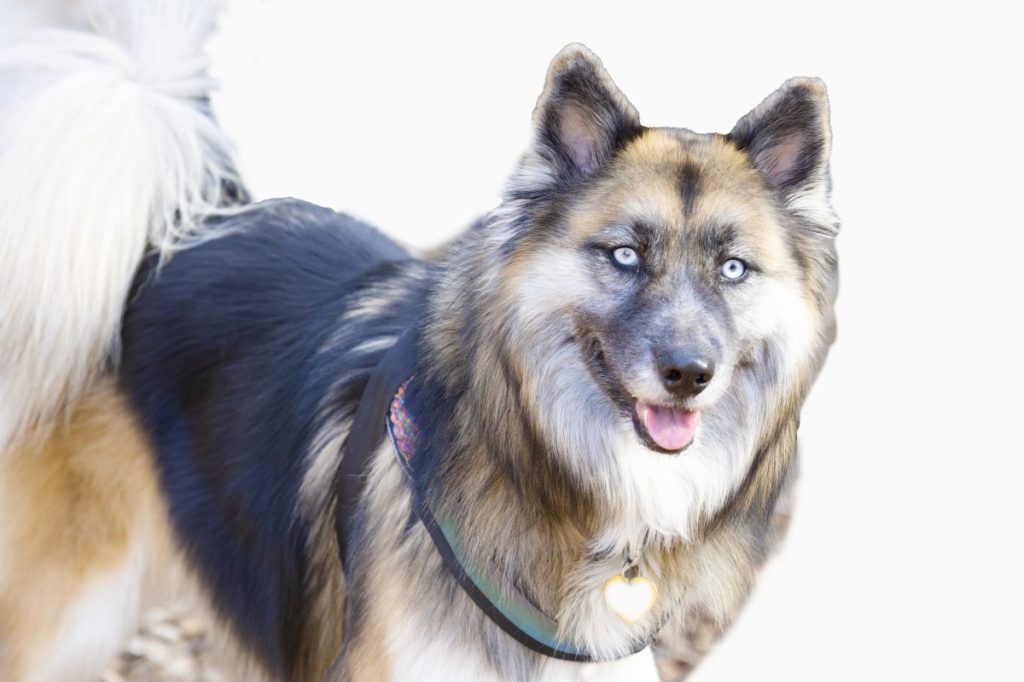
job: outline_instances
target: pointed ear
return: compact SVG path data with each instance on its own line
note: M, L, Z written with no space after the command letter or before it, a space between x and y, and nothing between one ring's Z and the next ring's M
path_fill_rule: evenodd
M597 57L582 44L570 44L561 50L549 67L544 88L534 111L535 138L533 143L531 165L540 164L532 171L541 171L551 181L573 181L590 176L620 148L641 131L638 113L614 83Z
M754 165L762 174L768 186L780 193L787 202L799 196L818 195L827 200L828 188L828 169L831 141L828 98L824 82L816 78L794 78L787 81L752 111L738 121L729 136L738 147L749 154Z

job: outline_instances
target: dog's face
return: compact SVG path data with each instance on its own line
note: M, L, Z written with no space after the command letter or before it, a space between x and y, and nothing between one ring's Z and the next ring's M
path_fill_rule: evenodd
M748 429L737 421L766 419L764 405L751 405L746 394L782 391L809 361L828 324L821 313L822 288L829 285L819 270L832 269L831 232L834 221L828 202L828 120L826 95L819 80L792 80L739 122L730 135L703 135L680 129L641 127L636 113L586 48L569 46L555 59L535 113L536 141L509 185L507 203L514 208L515 228L499 236L510 253L503 275L503 297L514 308L511 341L524 363L525 390L540 416L538 427L572 460L570 468L585 470L580 453L602 451L602 444L619 443L625 429L646 451L670 458L707 438L721 445L730 427L738 434ZM827 232L827 246L819 250L815 241Z
M694 442L702 410L712 407L729 388L738 363L750 362L776 325L766 326L766 311L777 308L780 295L799 306L798 271L787 248L784 223L762 181L743 154L721 137L705 137L674 130L646 130L625 146L599 177L595 177L566 210L564 232L552 231L553 242L575 256L574 277L586 295L570 304L580 350L597 384L631 421L638 437L651 451L678 453Z

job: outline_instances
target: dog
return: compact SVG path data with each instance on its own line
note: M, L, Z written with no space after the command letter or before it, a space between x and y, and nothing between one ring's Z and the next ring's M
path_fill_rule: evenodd
M534 112L532 141L506 184L501 204L447 245L415 255L369 225L322 207L291 199L249 202L226 139L211 115L201 45L214 17L207 3L192 1L100 5L79 28L43 31L7 48L0 58L0 81L22 88L0 113L0 332L0 667L6 680L90 680L117 653L145 604L183 592L209 606L243 679L414 680L658 679L651 644L705 621L724 629L744 601L772 545L779 500L793 477L800 409L834 339L838 221L830 202L830 127L826 89L817 78L791 78L723 135L645 126L593 52L573 43L553 58Z

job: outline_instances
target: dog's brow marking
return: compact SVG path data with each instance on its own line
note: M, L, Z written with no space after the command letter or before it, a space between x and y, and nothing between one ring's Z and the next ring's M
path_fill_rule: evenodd
M638 245L645 250L650 250L658 246L659 238L659 229L652 224L646 221L636 221L631 225L631 230Z
M692 217L697 197L701 190L701 183L700 169L693 163L687 160L682 167L679 173L679 185L684 207L684 216L688 219Z
M734 248L738 240L738 234L735 226L728 224L724 225L704 224L697 229L696 237L697 243L706 253L718 256L724 255L728 251Z

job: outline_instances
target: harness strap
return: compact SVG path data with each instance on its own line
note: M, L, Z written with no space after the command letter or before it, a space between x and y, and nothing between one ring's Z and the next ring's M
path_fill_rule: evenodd
M388 411L394 394L414 370L419 333L418 324L414 324L404 332L372 371L355 413L350 431L342 451L342 458L335 481L336 505L335 528L342 564L348 571L352 530L358 505L365 487L369 460L385 437Z
M456 524L434 512L414 470L413 460L431 455L427 449L420 446L420 431L413 408L407 397L407 389L414 380L411 376L394 395L388 416L387 427L396 458L412 488L414 513L428 532L443 562L464 591L484 614L512 638L533 651L553 658L578 662L591 662L595 660L588 651L558 638L558 624L519 590L510 585L501 586L491 579L485 571L480 570L467 558L456 531Z

